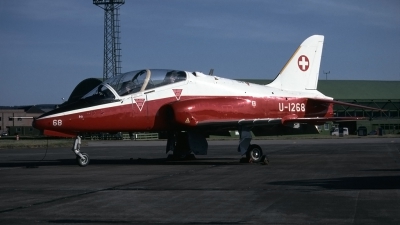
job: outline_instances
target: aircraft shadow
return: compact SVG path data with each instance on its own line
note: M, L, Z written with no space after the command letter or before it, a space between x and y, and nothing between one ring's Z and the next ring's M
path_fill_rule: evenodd
M367 171L372 172L370 171L374 172L372 171L381 172L396 172L400 171L400 169L372 169L368 170L360 170L363 171Z
M400 189L400 176L370 176L366 177L343 177L327 179L316 179L304 180L286 181L282 181L270 182L266 184L273 185L284 185L293 186L314 187L318 187L326 189L350 189L363 190L370 189L368 190L391 189Z
M91 159L88 166L93 165L231 165L240 164L239 159L233 158L213 158L201 159L179 160L172 160L165 158L152 158L148 159L146 158L138 158L134 159ZM45 160L41 161L41 160L32 161L24 160L18 160L6 162L1 162L0 167L19 167L34 168L42 166L52 166L73 165L77 165L76 159L58 159L56 160L47 161Z

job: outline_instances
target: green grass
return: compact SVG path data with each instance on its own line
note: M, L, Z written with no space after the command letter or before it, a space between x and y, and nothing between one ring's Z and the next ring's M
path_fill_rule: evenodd
M72 139L52 139L40 138L36 139L30 138L22 138L19 140L15 140L15 138L0 138L0 149L4 149L25 148L33 148L54 147L72 147L74 140ZM87 145L86 141L81 141L83 146Z
M41 137L34 137L36 138L28 137L21 137L20 140L16 140L14 136L4 137L0 138L0 149L7 149L26 148L61 147L73 147L74 139L70 138L66 139L62 139ZM315 134L306 134L302 135L295 135L273 136L264 136L254 137L253 140L280 140L303 139L332 139L355 138L376 138L380 137L387 138L400 138L400 135L396 134L387 134L382 136L372 135L361 137L355 135L351 135L343 137L331 136L327 135ZM238 136L233 137L219 136L210 136L209 140L239 140ZM82 146L87 146L89 140L82 140ZM114 140L106 140L109 141L116 141Z
M294 134L292 135L286 135L264 136L259 136L253 137L253 140L282 140L303 139L340 139L347 138L345 139L358 138L400 138L400 134L386 134L382 136L374 135L363 136L353 135L346 135L343 137L334 136L322 134ZM211 135L209 139L210 140L238 140L239 136L232 137L218 136Z

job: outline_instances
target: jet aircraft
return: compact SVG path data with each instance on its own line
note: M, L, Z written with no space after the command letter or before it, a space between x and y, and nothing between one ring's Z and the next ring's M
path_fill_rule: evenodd
M337 104L373 110L378 109L337 101L317 91L317 85L324 39L323 35L313 35L306 39L297 49L273 81L266 85L261 85L204 74L200 72L191 72L179 70L146 69L124 73L106 80L76 101L63 104L58 108L44 114L34 120L33 126L49 136L74 137L73 151L76 155L77 162L81 167L89 164L89 155L80 151L81 134L88 132L161 132L167 140L166 147L166 152L172 151L174 156L184 158L190 154L201 155L207 154L208 145L206 137L211 134L224 134L231 130L238 130L239 134L238 152L243 156L244 161L251 162L267 162L260 146L251 143L252 137L251 132L258 135L282 126L297 127L301 124L320 125L328 121L344 121L359 120L368 118L346 117L335 117L333 111L333 104Z

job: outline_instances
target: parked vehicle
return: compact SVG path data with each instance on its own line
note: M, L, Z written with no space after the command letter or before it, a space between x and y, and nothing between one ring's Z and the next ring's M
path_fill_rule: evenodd
M339 136L339 128L335 128L333 132L332 131L332 136ZM343 128L343 135L349 135L348 128L344 127Z
M8 133L7 132L3 132L2 131L1 136L8 136Z

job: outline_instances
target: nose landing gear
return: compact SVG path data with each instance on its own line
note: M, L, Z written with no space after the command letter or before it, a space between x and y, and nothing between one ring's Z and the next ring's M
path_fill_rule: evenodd
M74 144L72 150L75 153L76 157L77 164L81 167L84 167L88 165L90 161L89 155L86 153L80 152L81 138L80 136L77 136L74 142Z
M77 158L76 159L79 166L84 167L88 165L90 161L89 155L86 153L80 153L80 155L75 157Z

